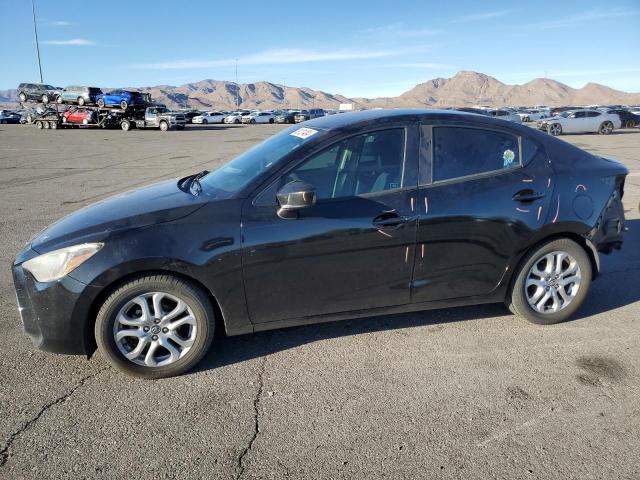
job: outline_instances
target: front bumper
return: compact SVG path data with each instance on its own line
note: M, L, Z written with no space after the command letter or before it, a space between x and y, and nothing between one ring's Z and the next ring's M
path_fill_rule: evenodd
M37 282L33 276L20 265L13 265L12 270L16 295L24 332L29 336L36 347L51 352L69 354L88 354L87 348L88 330L88 319L92 303L99 293L99 288L86 285L68 276L57 281L43 283Z

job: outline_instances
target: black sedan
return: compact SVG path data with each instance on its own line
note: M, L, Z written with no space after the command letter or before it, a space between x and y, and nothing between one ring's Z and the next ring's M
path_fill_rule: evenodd
M298 111L285 111L280 113L275 116L275 123L282 124L294 124L295 122L295 118L296 114L301 113Z
M632 128L640 125L640 115L637 115L625 109L610 109L605 111L609 114L617 114L621 121L622 128Z
M39 348L60 353L89 354L97 346L115 367L139 377L156 378L179 374L194 366L208 352L215 334L235 335L290 326L358 317L480 303L505 302L514 313L541 325L567 320L580 307L599 268L599 252L608 253L621 246L625 229L621 199L627 170L622 164L587 153L565 142L523 126L483 116L449 111L367 111L319 118L283 131L215 170L157 184L108 199L63 218L33 238L13 264L13 275L24 329Z

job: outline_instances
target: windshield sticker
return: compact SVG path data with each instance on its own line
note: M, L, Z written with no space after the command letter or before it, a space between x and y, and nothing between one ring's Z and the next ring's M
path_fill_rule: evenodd
M515 159L515 154L512 150L508 149L504 151L503 156L503 165L505 168L511 166L513 163Z
M312 136L317 133L319 131L309 128L304 127L306 128L301 128L290 134L292 136L294 136L302 139L306 139Z

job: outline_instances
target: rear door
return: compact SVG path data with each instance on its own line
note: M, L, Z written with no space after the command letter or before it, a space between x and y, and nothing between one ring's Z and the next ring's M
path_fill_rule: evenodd
M553 186L551 171L546 155L542 148L529 139L515 135L508 130L480 128L451 124L422 126L422 149L418 208L419 218L412 296L413 302L421 302L489 294L499 285L511 261L545 221Z
M259 323L312 317L409 303L417 220L414 212L417 190L418 138L417 125L399 124L338 140L304 159L274 181L254 198L246 202L242 213L243 265L247 303L252 322ZM275 196L278 188L292 180L300 180L315 186L317 200L314 206L299 210L299 217L286 219L279 217Z

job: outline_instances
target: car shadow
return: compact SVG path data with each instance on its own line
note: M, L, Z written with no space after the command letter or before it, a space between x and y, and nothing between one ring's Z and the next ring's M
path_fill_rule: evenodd
M231 337L217 336L211 350L193 372L204 371L251 360L255 358L298 347L305 344L336 338L382 331L397 332L406 329L420 327L430 327L434 333L447 324L458 322L479 320L490 317L512 317L508 309L501 303L497 303L379 316L302 326ZM640 292L633 278L640 267L640 255L630 258L623 252L640 252L640 220L628 220L626 224L630 231L626 235L622 252L615 251L610 255L601 255L602 263L602 272L593 285L585 303L570 321L575 321L622 307L640 300ZM620 274L625 274L631 277L627 288L620 288ZM513 317L514 321L526 321Z

